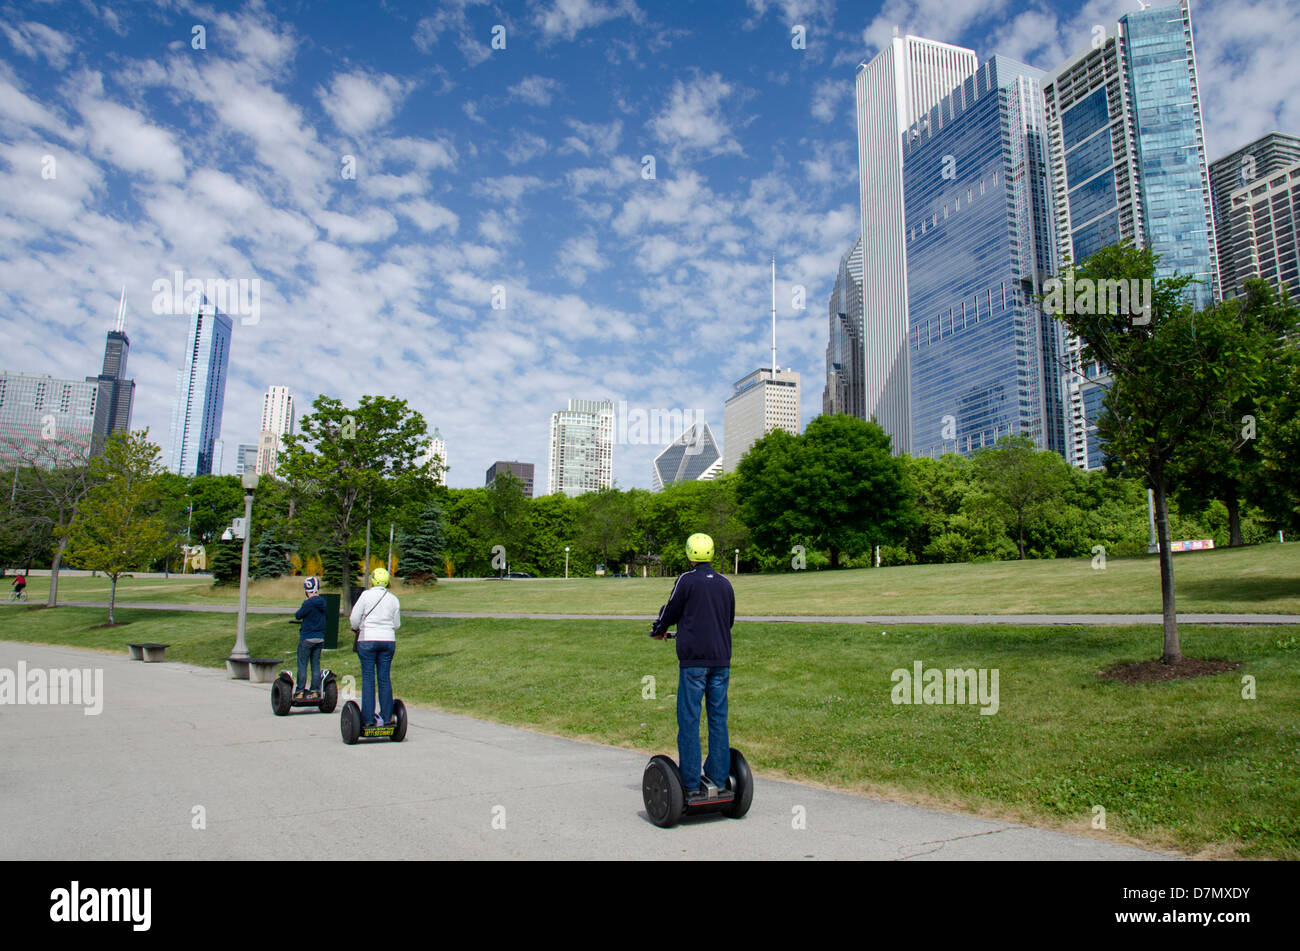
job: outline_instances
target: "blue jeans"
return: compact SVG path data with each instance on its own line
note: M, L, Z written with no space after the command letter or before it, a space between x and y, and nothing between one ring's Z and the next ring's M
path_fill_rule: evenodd
M300 639L297 654L297 678L295 682L298 689L302 689L305 682L308 663L310 661L312 671L311 690L316 691L320 689L321 681L321 654L323 639L319 638Z
M390 669L395 650L395 641L359 641L358 654L362 671L362 700L361 709L363 726L373 725L375 710L374 702L376 681L378 679L379 703L379 713L384 723L388 722L393 714L393 701Z
M729 667L689 667L680 669L677 702L679 766L685 788L692 792L700 787L701 751L699 731L701 703L705 702L708 718L708 758L704 765L706 775L718 788L725 788L730 773L730 752L727 726Z

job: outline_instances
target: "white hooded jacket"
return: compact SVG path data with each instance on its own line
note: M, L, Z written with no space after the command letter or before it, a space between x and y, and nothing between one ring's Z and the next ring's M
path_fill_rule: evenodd
M363 592L354 606L350 615L350 625L353 630L361 629L360 641L396 641L395 631L400 627L400 604L397 598L384 587L374 586Z

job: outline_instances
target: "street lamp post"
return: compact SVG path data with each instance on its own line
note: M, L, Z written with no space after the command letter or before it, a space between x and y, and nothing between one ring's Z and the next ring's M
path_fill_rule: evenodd
M735 551L735 564L733 574L738 574L738 562L739 550L738 547Z
M245 640L249 562L249 552L251 529L251 512L253 500L253 493L258 483L258 475L254 472L246 472L240 477L246 492L244 497L245 507L237 630L237 641L230 657L237 659L246 659L249 655Z
M566 559L565 564L565 575L566 581L569 577L569 559L570 547L566 545L565 550L565 555Z

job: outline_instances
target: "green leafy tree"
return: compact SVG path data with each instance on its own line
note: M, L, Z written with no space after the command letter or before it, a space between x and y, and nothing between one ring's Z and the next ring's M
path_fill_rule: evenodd
M103 572L110 580L109 624L113 625L117 581L124 572L145 567L171 550L176 542L164 519L157 514L159 457L160 449L148 441L148 430L136 433L116 432L106 441L102 454L93 459L90 466L91 488L78 508L69 531L67 554L69 562L83 568Z
M1226 345L1261 361L1252 387L1242 387L1236 399L1217 401L1211 411L1220 414L1213 424L1193 433L1178 452L1172 465L1174 492L1189 508L1204 509L1211 501L1221 501L1227 513L1229 547L1243 545L1241 502L1249 484L1256 482L1262 458L1259 449L1259 427L1262 421L1266 429L1279 421L1277 408L1287 397L1287 372L1295 347L1286 339L1300 327L1300 312L1284 291L1280 294L1260 278L1247 281L1243 296L1224 303L1221 309L1230 314L1235 308L1237 321L1224 320L1224 331L1234 337Z
M891 454L890 438L879 425L842 414L818 416L799 437L777 429L760 439L739 463L737 489L741 517L762 548L773 552L804 540L828 553L831 568L840 567L840 553L858 554L905 537L917 519L905 462Z
M1248 487L1251 497L1264 511L1266 520L1273 529L1291 533L1300 533L1300 450L1300 351L1290 342L1282 351L1277 367L1281 381L1274 402L1262 409L1258 427L1260 461Z
M1026 529L1045 522L1053 506L1059 505L1067 483L1069 465L1058 453L1037 449L1028 436L1008 436L999 440L996 446L979 451L974 457L976 473L998 512L1013 531L1020 559L1025 560Z
M598 554L602 563L612 570L613 565L627 554L632 543L636 512L633 501L627 494L616 488L607 488L594 492L589 492L580 497L579 543L594 554Z
M509 472L498 472L491 486L483 490L479 502L468 521L468 527L481 547L490 555L499 545L504 551L504 566L495 569L502 574L508 569L526 570L532 566L527 563L526 554L531 529L529 506L522 481Z
M418 490L424 480L436 478L442 467L436 459L421 464L419 459L427 445L427 427L420 414L408 408L405 400L375 396L363 396L358 406L349 408L336 399L321 394L313 403L313 412L300 420L300 432L286 437L277 474L289 484L296 515L310 530L323 536L322 557L329 551L350 552L358 535L364 540L367 512L386 511L402 494ZM349 603L353 574L338 567L344 604Z
M1096 430L1105 447L1107 465L1120 473L1141 477L1153 489L1160 557L1164 641L1161 660L1176 665L1182 656L1177 624L1169 504L1178 454L1202 439L1224 446L1228 437L1221 430L1232 406L1261 385L1261 353L1241 334L1241 309L1230 303L1196 312L1187 292L1194 279L1185 275L1156 279L1156 254L1121 244L1096 252L1079 270L1074 280L1087 279L1097 288L1102 281L1147 281L1152 289L1145 311L1131 295L1126 313L1112 300L1109 313L1099 306L1086 309L1096 313L1057 314L1083 343L1082 360L1099 362L1110 376Z
M69 438L52 438L35 441L18 440L6 449L17 465L11 483L10 504L6 509L4 533L8 540L6 555L11 551L29 564L34 555L49 552L51 573L46 605L56 606L60 570L67 547L70 527L82 502L91 488L90 449L82 440Z

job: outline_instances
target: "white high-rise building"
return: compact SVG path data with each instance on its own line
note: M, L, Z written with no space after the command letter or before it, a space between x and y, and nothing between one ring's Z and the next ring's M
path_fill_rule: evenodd
M597 401L569 399L567 409L553 413L551 418L548 460L548 492L575 496L588 492L613 487L613 457L614 403L610 400Z
M801 415L800 374L791 369L774 371L769 367L762 367L736 382L733 394L726 402L724 408L725 444L722 472L734 472L743 456L755 442L775 429L782 428L795 435L799 435Z
M911 452L911 420L908 353L908 323L902 135L977 69L977 55L971 50L914 36L893 37L869 63L860 65L856 80L862 246L865 413L874 418L891 437L895 454ZM726 435L728 465L734 467L733 434L728 422Z
M418 458L417 463L422 466L435 459L439 461L441 468L436 480L440 485L446 485L446 472L448 472L446 442L439 429L435 427L432 437L424 453Z
M293 397L286 386L270 386L264 397L259 440L257 447L256 471L258 475L275 475L277 458L283 436L293 434L295 426L295 413Z

